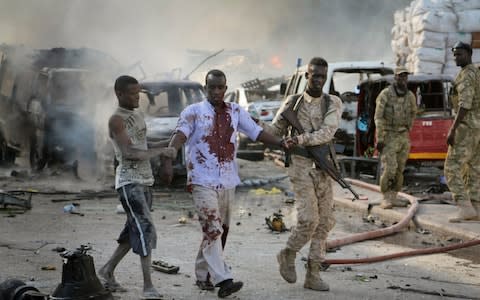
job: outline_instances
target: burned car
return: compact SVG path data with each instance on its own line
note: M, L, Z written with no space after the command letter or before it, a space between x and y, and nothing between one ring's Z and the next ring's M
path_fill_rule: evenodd
M166 147L176 126L180 114L184 108L193 103L200 102L206 98L204 90L201 84L193 81L185 80L161 80L163 81L142 82L141 85L139 108L144 114L147 128L147 143L163 143ZM173 164L174 178L181 181L186 178L186 164L184 147L179 152L176 159ZM159 183L159 177L161 164L158 156L151 160L153 172L157 183Z
M449 102L448 92L454 79L448 75L410 75L408 78L408 87L415 95L418 108L417 115L410 133L411 147L409 157L409 161L440 161L442 165L447 152L446 138L454 118ZM375 125L373 117L375 113L376 98L380 92L394 81L394 77L391 74L374 80L368 80L361 83L358 105L358 115L356 140L357 152L360 156L372 156L375 144Z
M446 141L447 136L454 119L449 98L449 91L452 85L453 77L444 74L430 75L413 74L408 76L408 88L415 95L417 106L417 114L410 132L411 147L405 171L405 185L411 182L418 186L420 180L430 180L436 184L439 176L443 173L442 169L448 148ZM356 128L356 151L358 155L355 160L357 165L351 165L350 176L354 178L363 173L364 175L378 178L378 167L371 168L372 161L379 162L376 158L378 154L375 149L375 125L374 118L376 106L376 99L382 90L394 81L394 76L388 75L372 80L366 80L360 84L360 91L358 99L358 116Z

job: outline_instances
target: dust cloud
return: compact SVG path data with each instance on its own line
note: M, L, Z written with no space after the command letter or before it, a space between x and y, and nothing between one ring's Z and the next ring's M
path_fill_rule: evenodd
M202 1L184 0L175 1L75 0L0 0L0 42L22 44L40 48L57 47L86 47L98 49L109 53L126 67L140 61L147 76L152 77L180 67L182 76L189 73L204 57L221 49L225 49L222 57L226 60L223 64L235 64L235 59L228 61L238 50L249 53L249 63L256 67L238 71L246 73L252 72L254 76L288 74L294 69L297 57L303 58L304 64L312 55L324 56L329 61L375 59L394 61L390 46L390 31L393 25L393 14L395 10L407 6L410 0L387 1L369 0L338 0L334 1L320 0L295 0L233 1L207 0ZM205 55L191 55L194 50L204 51ZM199 73L204 72L208 65L198 69ZM202 80L197 78L192 74L193 79Z
M381 1L377 0L300 0L241 0L224 1L218 0L166 0L162 1L146 0L133 1L119 0L0 0L0 43L20 45L36 49L46 49L56 47L97 49L110 55L123 67L121 73L128 73L144 81L172 75L182 78L191 73L204 58L220 50L225 50L191 74L190 79L202 82L205 72L210 68L221 68L227 75L229 87L234 88L246 80L291 74L299 57L305 63L313 56L324 56L329 62L345 60L382 60L393 63L393 54L390 48L390 32L393 25L393 14L395 10L407 6L410 0ZM116 75L112 75L108 96L98 99L95 116L90 116L90 120L97 131L97 150L108 146L106 121L116 105L112 87ZM79 135L74 132L67 132L75 138Z

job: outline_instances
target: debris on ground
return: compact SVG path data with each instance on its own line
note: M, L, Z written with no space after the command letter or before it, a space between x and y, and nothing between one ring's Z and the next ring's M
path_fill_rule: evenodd
M26 209L30 209L32 208L31 201L32 196L31 192L27 199L21 198L17 196L17 193L11 192L6 192L2 190L0 190L0 205L1 205L5 208L8 206L15 206L20 207Z
M179 266L174 266L163 260L153 260L152 263L152 268L158 271L169 274L177 274L180 268Z
M119 214L125 214L125 211L122 205L123 204L118 204L116 207L116 213Z
M82 216L84 216L84 214L80 212L79 211L79 206L81 206L77 203L72 203L64 206L63 211L66 213L74 214Z
M274 187L270 190L266 190L262 188L259 188L252 191L258 196L263 195L271 195L280 194L281 192L281 190L275 187Z
M52 251L60 253L66 251L66 248L58 246L54 248L53 247Z
M368 276L365 275L361 273L357 274L356 274L354 278L356 281L365 282L369 282L371 281Z
M280 232L288 231L283 220L283 215L280 213L274 213L273 215L265 218L266 224L269 228L269 229L273 231Z
M48 271L52 271L56 270L56 267L52 265L45 265L47 266L43 266L42 265L41 270Z

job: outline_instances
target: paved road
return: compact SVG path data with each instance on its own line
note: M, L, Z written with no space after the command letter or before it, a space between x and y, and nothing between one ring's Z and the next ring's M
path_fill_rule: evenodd
M266 228L264 219L280 209L285 216L285 221L288 227L295 222L295 208L284 201L288 198L282 193L264 194L273 188L288 189L290 185L286 179L261 188L239 188L233 212L232 228L225 254L227 260L231 265L235 278L244 281L245 287L232 299L456 299L460 297L471 299L480 299L480 262L468 258L468 253L440 254L407 258L367 265L331 266L323 276L331 286L331 291L322 293L304 289L303 282L305 271L303 258L307 253L306 246L299 254L296 261L299 282L292 284L285 283L278 273L275 255L285 244L289 233L273 233ZM32 210L9 218L4 211L0 219L0 280L13 277L24 280L46 293L51 292L60 281L62 262L60 257L50 249L60 246L71 249L87 242L93 245L92 255L97 269L107 260L116 245L114 240L123 224L126 215L116 214L117 199L113 197L77 201L84 216L63 213L63 207L71 199L69 195L34 195ZM156 192L153 214L159 239L158 249L153 254L154 258L163 258L180 267L180 273L175 276L153 271L153 280L166 299L218 299L214 293L199 291L194 285L193 260L200 241L200 229L196 220L187 218L187 224L179 224L178 219L193 209L190 195L178 190ZM450 242L442 235L424 235L412 232L402 232L394 237L363 242L342 247L336 253L329 253L328 258L347 258L379 255ZM383 223L396 222L391 215L383 215L377 208L373 211L378 221L374 224L362 222L364 207L352 207L344 191L336 190L337 202L336 208L337 224L330 238L340 237L356 232L375 229ZM49 189L79 191L83 189L104 189L108 186L94 186L90 183L66 181L68 175L47 180L28 181L20 180L2 181L1 188L5 190L30 187L44 190ZM138 299L141 289L141 274L138 258L130 253L119 266L116 274L118 281L128 288L130 292L114 295L121 299ZM282 174L283 170L268 162L247 163L241 162L242 178L267 178L273 174ZM41 267L53 265L57 270L42 271ZM57 199L64 198L67 202L51 202L53 198ZM430 205L424 211L429 215ZM367 205L359 201L355 205ZM371 201L376 195L370 194Z

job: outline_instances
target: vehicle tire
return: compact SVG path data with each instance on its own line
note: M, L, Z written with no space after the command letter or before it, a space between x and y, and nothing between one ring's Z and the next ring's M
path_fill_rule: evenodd
M237 134L237 142L238 148L239 150L243 150L247 149L248 143L249 142L248 138L243 138L239 135L241 134Z
M262 161L264 158L264 150L241 150L237 151L237 158L243 159L251 161Z

